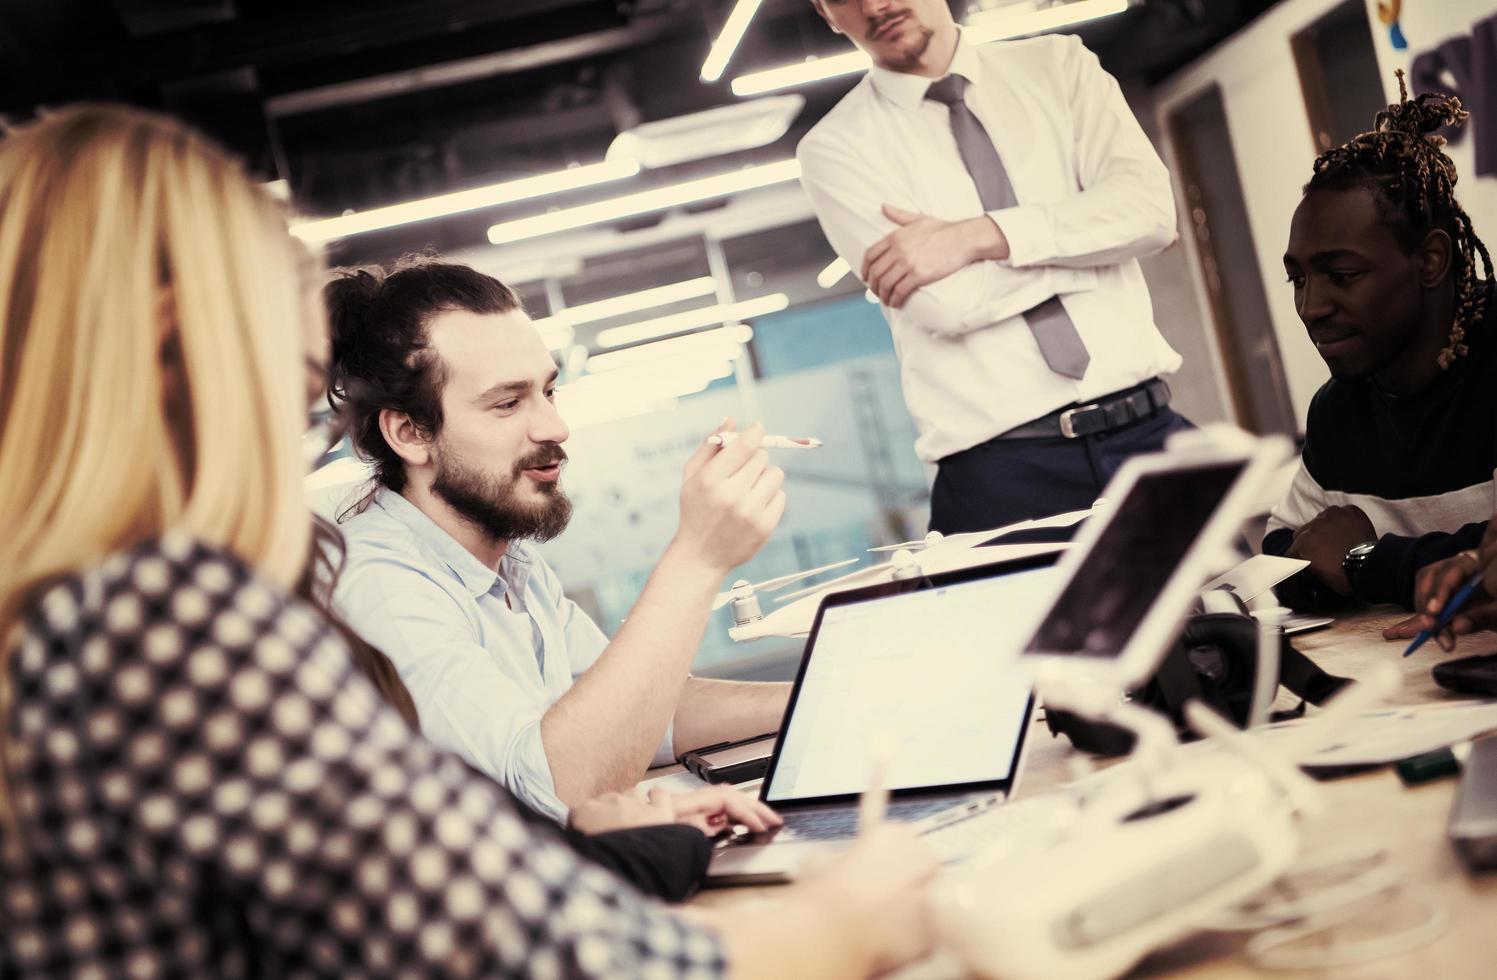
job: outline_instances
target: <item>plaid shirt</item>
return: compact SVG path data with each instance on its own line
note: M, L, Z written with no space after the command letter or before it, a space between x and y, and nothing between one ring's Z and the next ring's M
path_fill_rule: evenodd
M16 832L0 823L0 975L58 976L718 976L726 969L716 936L677 918L576 856L556 831L524 821L503 789L409 731L355 667L340 639L313 611L262 583L235 558L174 534L113 557L95 569L49 586L29 609L9 671L14 697L4 731Z

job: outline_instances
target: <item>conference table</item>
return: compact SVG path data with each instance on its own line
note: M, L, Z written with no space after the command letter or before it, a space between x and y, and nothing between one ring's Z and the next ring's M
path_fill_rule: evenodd
M1231 933L1203 932L1149 956L1128 976L1186 978L1319 976L1375 980L1417 977L1427 980L1460 980L1497 977L1497 873L1473 877L1459 861L1446 840L1446 822L1458 780L1452 777L1405 788L1390 767L1322 782L1327 812L1302 822L1303 854L1337 853L1362 845L1381 845L1406 883L1382 911L1395 921L1416 921L1419 902L1428 899L1442 905L1450 921L1442 937L1409 953L1354 965L1299 972L1272 971L1255 965L1243 954L1243 938ZM1407 660L1399 656L1404 645L1383 641L1381 629L1401 618L1384 609L1346 614L1331 628L1295 637L1295 645L1330 673L1355 678L1376 662L1393 662L1401 668L1403 684L1388 701L1402 706L1463 699L1438 687L1430 676L1431 665L1446 657L1497 651L1497 633L1463 638L1455 654L1446 654L1431 642ZM1073 778L1078 755L1064 738L1053 738L1039 720L1017 796L1021 798L1056 788ZM692 904L727 907L772 896L776 885L704 890ZM939 955L900 973L910 980L963 975L958 963Z

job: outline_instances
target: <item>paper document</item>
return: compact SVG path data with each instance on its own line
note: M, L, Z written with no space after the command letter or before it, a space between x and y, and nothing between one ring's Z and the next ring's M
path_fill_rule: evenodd
M1301 759L1300 766L1308 770L1380 766L1452 745L1497 727L1497 702L1473 700L1435 703L1404 707L1392 706L1361 714L1334 735L1330 744ZM1263 743L1270 751L1283 740L1298 738L1317 722L1316 715L1304 719L1267 726L1251 731L1250 737ZM1192 744L1189 748L1211 752L1222 750L1219 745L1210 741Z
M1260 554L1247 559L1206 585L1204 591L1227 588L1244 601L1250 600L1309 566L1309 561Z
M1471 701L1400 708L1394 707L1364 714L1346 728L1335 742L1303 760L1302 766L1310 768L1385 764L1445 747L1471 738L1497 726L1497 702Z

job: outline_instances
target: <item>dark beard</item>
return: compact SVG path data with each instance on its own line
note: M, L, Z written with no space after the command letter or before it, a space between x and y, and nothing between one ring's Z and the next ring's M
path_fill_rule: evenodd
M517 462L509 480L501 481L470 469L460 459L446 453L439 455L431 490L461 517L484 531L493 541L530 540L545 542L559 535L566 527L571 516L572 504L558 483L536 484L547 499L534 506L522 505L517 498L523 469L567 460L566 454L557 443L545 443L536 453Z

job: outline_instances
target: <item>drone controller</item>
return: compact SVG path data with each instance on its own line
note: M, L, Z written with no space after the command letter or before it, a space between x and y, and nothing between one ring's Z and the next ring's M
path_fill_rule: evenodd
M1293 808L1266 776L1249 765L1216 761L1209 772L1175 768L1147 782L1115 781L1079 808L1076 820L1060 827L1007 839L982 852L944 879L936 894L937 920L947 947L980 976L1019 980L1108 978L1122 974L1152 950L1193 931L1220 909L1244 900L1276 879L1295 858L1298 836L1292 822Z

